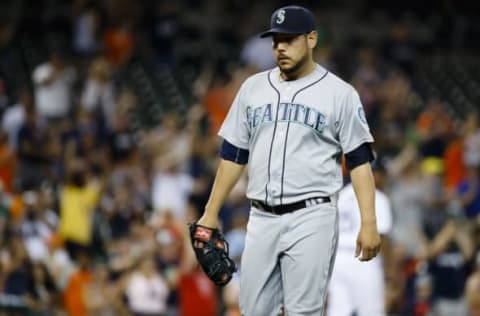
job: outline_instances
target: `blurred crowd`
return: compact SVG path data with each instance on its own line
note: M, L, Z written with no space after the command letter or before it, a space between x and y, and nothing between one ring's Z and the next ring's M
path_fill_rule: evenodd
M0 315L125 315L238 316L238 274L226 288L215 288L198 267L190 248L187 224L199 218L207 199L218 161L219 140L216 134L241 83L248 75L274 66L270 42L254 35L267 26L271 9L284 3L279 0L268 5L236 1L182 1L173 5L168 1L146 1L141 5L129 0L92 1L76 0L68 1L47 1L45 7L38 1L9 1L9 16L0 25ZM386 293L385 302L389 315L453 315L480 315L480 124L478 111L454 116L447 101L426 96L416 89L415 72L417 57L433 51L442 29L435 29L434 17L422 24L421 17L400 19L386 15L347 31L361 38L347 38L340 22L347 18L339 14L329 17L330 9L318 8L311 3L322 22L315 60L353 84L360 94L376 142L374 150L386 167L385 179L378 184L391 200L394 213L394 228L384 247ZM140 115L148 115L141 94L120 75L133 60L142 60L153 73L167 68L173 73L182 71L180 54L198 70L187 85L191 101L185 111L170 107L163 108L156 126L143 128L132 123ZM234 259L240 264L250 203L244 195L248 175L243 175L221 212L221 221ZM19 67L13 49L24 34L33 42L36 35L46 48L31 67ZM229 20L239 21L251 14L252 22L240 27ZM29 51L23 57L28 65ZM241 11L251 5L255 10ZM196 33L208 35L196 39ZM202 15L213 22L206 24Z

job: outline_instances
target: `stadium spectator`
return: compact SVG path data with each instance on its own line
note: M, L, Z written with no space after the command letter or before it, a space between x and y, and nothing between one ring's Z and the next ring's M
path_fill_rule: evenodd
M30 260L34 262L39 261L45 262L48 254L47 242L51 237L53 233L53 228L49 226L45 219L44 210L40 208L38 193L35 191L26 191L23 195L23 201L24 207L23 214L24 218L20 227L20 231L26 247Z
M126 0L20 1L0 1L0 161L0 314L19 315L46 313L64 315L127 315L144 299L159 312L168 315L238 315L238 275L220 292L197 267L191 249L186 224L197 219L206 202L218 162L219 138L215 136L243 79L253 70L273 67L270 42L255 39L254 34L264 27L265 17L283 1L259 3L236 1L130 1ZM466 2L446 11L443 3L404 2L388 7L360 0L348 8L342 3L308 1L321 24L315 58L324 68L349 80L359 92L375 139L375 151L386 158L388 175L384 190L391 196L394 214L391 261L386 262L386 304L389 315L425 316L442 309L464 305L472 315L478 314L476 303L478 268L470 258L480 251L478 105L480 85L475 43L479 33L473 11ZM222 226L236 261L240 263L249 202L245 197L246 174L231 193L221 212ZM135 279L144 289L152 279L159 285L158 301L133 290ZM146 257L155 261L137 266Z
M71 258L75 260L79 254L86 253L90 248L92 240L92 222L94 209L98 201L101 190L101 184L95 181L88 172L85 161L79 160L75 160L68 166L67 175L67 181L63 186L61 190L59 233L66 242L66 248Z
M465 288L466 296L466 300L468 308L467 312L469 316L480 316L480 251L476 257L475 264L476 268L472 274L469 277L466 283L466 290Z
M21 297L27 294L29 287L29 276L31 264L30 260L29 260L27 251L24 245L23 241L19 235L15 235L10 237L5 250L2 255L2 272L4 280L3 281L3 293Z
M62 292L64 291L68 283L71 276L76 270L74 262L69 256L67 252L64 247L64 242L62 238L57 234L53 234L47 242L48 253L44 261L48 270L48 272L51 276L54 282L57 289Z
M75 0L72 5L73 17L73 49L75 53L81 56L91 56L100 51L101 47L100 31L101 29L101 19L100 14L93 1Z
M34 109L29 109L26 114L25 121L18 133L18 148L17 152L19 165L17 170L18 172L18 180L20 190L25 190L38 188L42 181L47 177L51 160L51 154L50 141L47 128L41 124L37 118Z
M469 270L468 264L473 255L474 248L471 238L463 228L461 218L462 214L455 213L459 211L444 211L440 209L434 209L425 213L424 223L422 236L423 240L420 258L428 260L429 268L429 272L433 279L433 309L437 315L441 316L454 315L466 315L466 305L463 297L464 293L465 285Z
M96 117L96 121L105 126L111 130L114 126L115 116L116 96L114 84L112 78L112 71L111 66L105 57L99 57L92 61L89 71L89 74L82 92L81 101L82 106Z
M169 209L177 219L182 220L185 216L185 211L187 204L188 198L193 191L194 180L188 173L180 171L179 164L175 157L169 155L165 155L158 158L155 164L155 173L153 179L152 188L153 206L156 212L161 212Z
M3 114L1 128L7 133L8 137L8 142L11 148L15 150L18 148L18 132L20 128L23 124L25 120L26 111L34 107L33 98L31 94L27 88L23 88L20 93L19 98L16 104L14 104L7 108Z
M257 34L246 40L241 52L241 59L244 64L251 69L252 73L258 72L265 71L274 67L275 65L275 61L271 52L272 47L271 40L267 38L260 38Z
M28 292L26 296L26 301L28 306L32 312L33 315L38 316L46 316L50 315L57 310L60 302L60 296L54 282L47 269L42 263L34 263L30 268Z
M106 58L115 66L119 66L127 62L132 55L135 41L132 29L133 25L133 21L129 20L126 20L119 23L118 25L110 27L104 31L103 44L105 48Z
M14 188L14 178L17 166L17 158L14 149L12 149L8 142L8 137L6 133L0 130L0 180L3 186L3 190L9 193L13 192Z
M156 269L153 257L146 255L139 262L137 267L130 276L126 286L125 293L127 297L129 308L134 316L153 316L166 314L167 306L166 302L169 290L165 279L160 275Z
M69 316L88 316L88 311L86 303L85 304L84 294L88 285L92 282L93 277L93 273L91 270L91 260L86 252L79 252L75 259L77 263L77 268L70 277L64 292L64 307Z
M71 111L73 98L72 91L74 82L76 78L76 71L66 62L64 53L59 51L55 51L50 54L50 58L47 62L40 65L35 69L32 76L35 87L35 103L38 116L42 119L46 119L47 121L56 123L69 115Z
M92 282L86 285L84 293L84 300L89 316L107 316L126 315L127 310L121 298L120 288L116 282L112 282L110 276L110 271L107 265L102 263L97 263L93 269L93 273Z

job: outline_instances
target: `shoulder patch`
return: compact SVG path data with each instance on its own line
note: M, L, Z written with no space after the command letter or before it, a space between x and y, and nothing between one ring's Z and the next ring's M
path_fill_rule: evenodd
M360 104L358 107L357 113L359 118L362 123L367 124L367 122L366 115L362 106Z

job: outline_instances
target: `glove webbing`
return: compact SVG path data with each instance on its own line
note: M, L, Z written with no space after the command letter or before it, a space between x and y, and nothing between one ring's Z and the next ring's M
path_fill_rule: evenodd
M196 224L189 224L190 232L193 248L197 259L205 274L216 284L220 286L226 285L231 279L233 274L237 269L233 260L229 258L229 246L220 230L215 228L211 228Z

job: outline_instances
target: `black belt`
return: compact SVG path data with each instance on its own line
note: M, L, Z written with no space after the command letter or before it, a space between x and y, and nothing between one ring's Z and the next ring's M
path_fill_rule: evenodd
M270 206L261 201L257 200L252 200L251 202L254 207L260 210L271 213L279 215L292 212L301 209L311 206L319 204L326 203L331 201L330 197L315 197L317 198L312 198L293 203L274 206Z

